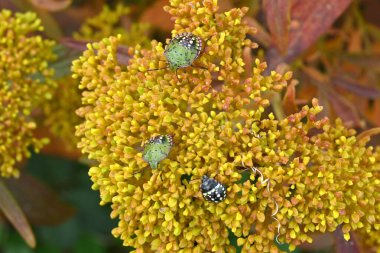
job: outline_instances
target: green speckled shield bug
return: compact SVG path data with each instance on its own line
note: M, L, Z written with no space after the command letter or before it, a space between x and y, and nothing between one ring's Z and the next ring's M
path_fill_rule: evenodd
M164 68L154 69L149 69L148 71L164 69L168 68L175 72L178 80L178 77L177 73L178 69L187 67L191 66L194 61L198 58L202 50L202 40L197 36L191 33L187 32L186 33L182 33L175 36L166 47L164 53L164 54L169 65ZM208 69L204 67L192 66L197 68Z
M158 165L158 163L167 157L173 145L173 140L171 135L160 135L151 138L147 141L145 145L144 144L143 156L142 156L145 161L149 163L149 164L152 169L156 169Z

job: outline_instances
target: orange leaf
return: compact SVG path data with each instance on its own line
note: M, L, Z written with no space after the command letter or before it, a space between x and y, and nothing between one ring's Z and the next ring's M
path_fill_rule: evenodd
M338 117L342 118L343 121L347 127L363 127L363 123L362 123L360 118L356 107L349 101L345 98L338 94L337 93L336 91L332 90L328 90L328 99L330 102L332 106Z
M295 91L295 87L296 83L295 82L291 82L289 86L288 86L282 102L284 111L286 115L290 115L295 113L299 111L298 110L297 105L295 100L296 96Z
M373 104L367 103L366 103L363 112L364 110L364 114L368 121L377 126L380 126L380 116L379 118L380 112L380 100L374 100Z
M0 179L0 208L6 217L9 221L15 228L28 245L33 248L36 246L36 243L34 235L29 223L19 205L12 194L9 190L4 183L2 179Z
M348 42L348 47L347 51L352 54L359 53L361 53L363 50L362 46L363 44L363 38L362 31L360 30L353 30L350 35L350 39Z

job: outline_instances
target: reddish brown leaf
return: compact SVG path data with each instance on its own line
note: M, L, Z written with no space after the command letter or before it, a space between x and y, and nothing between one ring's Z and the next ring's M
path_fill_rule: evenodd
M69 48L74 49L78 51L85 51L87 48L87 44L90 43L91 43L91 41L77 40L71 38L65 37L67 38L62 38L60 41L61 44Z
M291 82L289 86L288 86L282 102L285 114L288 115L294 114L294 113L298 112L298 110L297 105L295 100L296 96L295 91L295 87L296 83L295 82Z
M281 54L285 53L288 46L288 41L290 18L290 13L291 1L277 0L263 0L263 6L266 17L266 21L270 32L272 37L272 41Z
M351 239L348 241L345 240L342 232L341 227L338 227L334 233L335 239L335 251L338 253L360 253L362 252L354 236L353 237L353 233L350 233Z
M8 179L3 181L12 193L27 217L31 224L42 225L55 225L61 223L69 218L74 214L74 210L68 205L62 202L56 194L47 186L32 176L28 175L26 171L23 171L20 178L16 179Z
M351 55L342 56L343 59L346 59L351 62L362 67L370 69L380 69L380 55L355 55L349 54Z
M55 156L60 157L71 160L76 161L82 156L80 150L73 147L69 147L65 141L60 138L59 138L51 133L48 128L44 127L39 127L33 132L36 137L41 138L49 138L49 143L42 148L41 153Z
M8 9L14 11L16 11L16 8L14 4L11 0L3 0L1 1L0 2L0 9Z
M362 123L356 108L351 102L347 100L336 92L337 91L331 90L330 89L326 92L328 92L328 99L332 106L337 116L341 118L347 127L363 127L363 123Z
M322 250L323 249L329 249L333 247L334 243L334 237L333 233L312 233L314 234L310 234L310 236L313 240L313 242L311 243L304 243L296 247L303 250L304 251L313 252L317 252Z
M253 61L254 60L251 54L251 48L247 47L246 46L243 50L243 58L245 65L245 72L247 77L250 77L252 75Z
M171 21L171 16L165 11L163 9L164 6L169 5L169 1L167 0L157 0L151 7L147 9L140 19L140 22L153 24L163 30L169 32L173 28L174 22Z
M378 128L374 128L364 131L357 136L357 141L359 142L363 140L369 140L369 138L373 135L375 135L380 134L380 127L376 127Z
M87 49L87 45L88 43L92 43L92 41L87 41L77 40L70 38L64 38L60 40L61 44L69 48L74 49L78 51L84 51ZM128 47L121 45L118 46L117 55L117 59L120 64L127 65L130 59L131 58L129 53L128 52Z
M331 104L329 103L328 96L326 93L327 92L321 92L321 90L318 90L317 95L317 96L320 106L322 106L323 110L320 112L319 116L320 118L329 117L331 109Z
M244 19L250 27L252 27L256 28L256 34L254 35L254 39L256 40L262 45L266 47L268 47L272 42L271 36L269 34L262 25L253 18L248 16L245 16Z
M35 238L32 230L27 219L26 218L24 213L21 209L18 203L14 197L11 192L4 183L2 179L0 179L0 208L3 213L7 219L15 228L21 236L30 247L34 248L36 244Z
M316 69L310 67L304 66L302 69L303 72L311 78L319 83L327 83L329 80L329 78L325 75L320 72Z
M70 6L70 5L72 2L72 0L28 0L36 7L49 11L60 11L65 9Z
M333 1L329 0L312 1L296 0L292 3L291 14L291 26L289 34L288 60L292 60L305 51L309 47L322 35L329 29L335 20L339 17L352 1L353 0L337 0Z
M62 32L61 28L52 15L47 11L43 9L35 7L33 4L31 4L29 0L13 0L12 2L19 10L20 11L31 11L36 12L39 18L41 19L42 25L44 28L44 33L48 35L49 37L57 40L62 37Z
M331 83L334 85L340 86L341 87L356 94L357 95L368 98L372 98L375 99L380 97L380 90L376 88L361 85L354 80L350 80L350 79L338 76L336 76L332 79Z
M232 9L233 7L234 9L234 6L232 2L232 0L219 0L218 3L218 11L221 12L226 12Z
M352 53L361 53L363 50L362 46L363 44L363 38L362 31L360 30L353 30L349 36L350 36L350 40L347 42L349 43L348 45L347 52Z
M368 121L369 120L373 125L377 126L380 126L380 116L379 118L380 112L380 100L375 100L373 104L367 103L366 107L364 107L363 113L364 113Z

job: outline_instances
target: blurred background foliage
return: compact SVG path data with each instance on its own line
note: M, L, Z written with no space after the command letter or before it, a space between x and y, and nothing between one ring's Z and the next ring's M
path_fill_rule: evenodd
M50 104L41 109L43 113L39 127L35 132L36 137L49 137L51 141L39 154L32 153L31 158L16 165L22 174L19 179L1 179L2 198L8 198L8 209L14 212L21 206L20 215L24 215L32 227L37 243L32 250L5 218L1 215L0 234L0 252L12 253L33 252L49 253L60 252L130 252L130 248L123 247L121 241L113 238L110 232L117 222L109 218L110 207L100 207L98 193L91 190L91 184L87 173L89 161L82 158L75 146L74 126L80 121L74 113L81 103L76 81L71 79L70 65L72 60L79 56L85 48L86 43L119 33L126 33L125 39L118 55L121 61L128 62L128 46L139 44L146 48L152 38L162 41L170 37L173 22L163 8L167 4L167 0L127 0L123 1L105 0L0 0L0 8L19 12L32 11L37 13L45 30L43 36L56 41L55 52L58 58L50 65L55 71L55 79L59 87ZM380 126L380 18L378 14L380 2L376 0L301 1L260 0L219 0L220 11L246 6L250 9L245 21L259 30L253 39L261 46L254 51L255 56L268 62L269 69L292 69L295 77L282 97L272 94L272 108L279 119L297 111L316 96L324 107L324 116L341 117L346 126L354 128L360 132ZM360 241L356 238L348 245L339 239L341 234L315 235L313 244L300 247L295 252L369 252L360 247ZM252 52L246 51L245 58L248 73L252 67ZM33 234L28 233L23 238L33 247ZM379 145L380 138L373 137L370 144ZM13 225L22 229L29 225L13 223Z

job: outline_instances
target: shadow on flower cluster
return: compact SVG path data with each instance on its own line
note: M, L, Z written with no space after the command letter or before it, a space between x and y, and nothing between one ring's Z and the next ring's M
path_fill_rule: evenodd
M79 146L88 157L97 161L98 165L91 168L89 173L93 182L93 188L100 191L102 205L112 203L112 217L120 220L112 234L121 238L125 245L134 246L137 252L171 252L181 250L185 252L235 252L228 238L230 230L237 238L243 252L279 252L276 242L277 222L270 217L275 207L266 188L248 168L256 167L271 181L270 194L280 208L277 217L281 224L279 240L290 244L291 249L303 242L311 242L310 231L335 231L341 224L347 240L352 229L373 235L379 228L379 172L380 150L365 146L369 137L355 138L355 131L345 128L339 119L333 125L327 118L319 119L318 114L322 109L315 100L299 112L279 121L268 110L269 101L266 95L268 91L280 92L291 77L290 73L281 74L274 72L264 75L266 64L256 60L250 76L246 75L243 51L257 46L246 38L247 34L254 34L254 30L241 21L247 9L235 9L222 13L218 12L217 1L172 0L166 9L176 21L173 35L190 32L208 42L205 51L194 65L207 67L207 70L189 67L178 71L181 80L176 79L176 73L167 69L152 71L146 70L166 67L163 45L153 40L150 51L137 46L129 51L132 58L127 66L118 63L117 50L122 36L105 38L101 42L90 44L81 57L73 63L73 77L79 79L83 106L76 111L85 121L77 127L77 135L80 139ZM167 134L173 135L174 146L168 157L153 171L142 158L142 145L152 137ZM201 175L208 175L227 186L227 199L217 204L205 201L199 189Z

